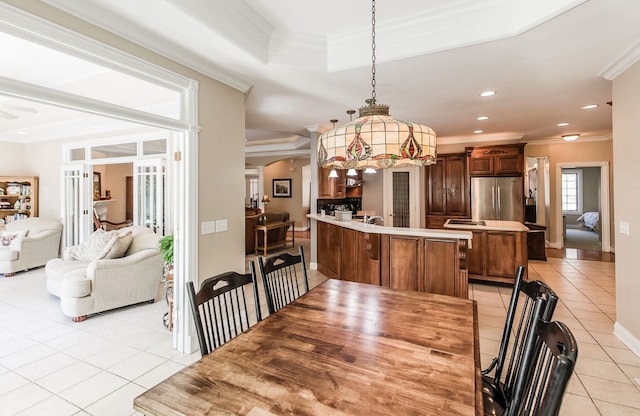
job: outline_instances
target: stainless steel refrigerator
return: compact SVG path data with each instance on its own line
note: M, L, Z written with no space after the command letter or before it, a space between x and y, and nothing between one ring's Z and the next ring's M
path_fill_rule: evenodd
M515 221L522 222L524 219L524 194L523 181L522 177L471 177L471 212L472 220L476 221L483 220L496 220Z

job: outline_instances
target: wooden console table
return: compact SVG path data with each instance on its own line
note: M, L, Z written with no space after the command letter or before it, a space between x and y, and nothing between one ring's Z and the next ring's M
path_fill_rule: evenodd
M294 225L295 221L284 221L280 222L273 222L261 225L254 225L255 235L255 254L258 255L261 249L266 257L268 249L268 231L281 228L285 228L285 235L283 240L278 241L271 244L271 248L278 246L285 246L287 242L286 237L286 232L290 227L292 231L292 246L294 246L295 242ZM261 230L263 233L263 244L261 247L260 244L259 233Z

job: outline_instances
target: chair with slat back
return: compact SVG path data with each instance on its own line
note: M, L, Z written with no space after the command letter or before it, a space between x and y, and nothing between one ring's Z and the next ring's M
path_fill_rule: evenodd
M577 360L578 346L574 336L566 325L561 322L549 322L538 320L527 342L527 349L522 367L529 370L521 372L515 386L512 399L504 415L531 416L554 416L558 415L563 396Z
M302 246L298 246L298 255L284 253L269 257L264 260L261 256L258 260L264 288L266 295L268 308L271 315L303 294L309 291L309 287L303 250ZM304 292L301 291L300 284L298 277L298 271L301 275Z
M526 341L537 319L551 320L558 298L551 288L543 282L539 281L527 282L523 280L524 274L524 266L520 265L518 268L504 328L498 356L494 358L489 367L482 371L483 391L483 396L485 415L498 415L503 413L511 400L512 393L521 368L521 363L525 359Z
M262 320L258 295L254 262L250 261L250 273L244 274L233 272L227 272L208 278L202 282L200 290L196 293L192 282L187 282L186 286L192 313L194 319L202 356L206 355ZM255 310L255 319L249 306L252 299L247 299L247 291L253 299L253 306Z

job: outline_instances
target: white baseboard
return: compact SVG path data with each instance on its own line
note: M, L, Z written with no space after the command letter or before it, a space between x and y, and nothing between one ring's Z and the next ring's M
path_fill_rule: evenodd
M318 270L318 266L317 262L310 262L309 267L310 270Z
M616 321L614 325L614 329L613 334L617 337L633 352L640 358L640 340L623 327L620 323Z
M294 227L294 231L302 232L307 231L311 228L309 227Z

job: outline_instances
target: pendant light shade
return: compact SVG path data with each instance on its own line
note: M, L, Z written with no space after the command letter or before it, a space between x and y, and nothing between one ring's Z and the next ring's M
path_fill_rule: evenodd
M359 109L359 118L339 127L334 127L321 135L318 140L318 164L324 168L344 169L385 168L411 166L424 166L436 163L436 134L430 127L402 120L389 115L389 106L376 103L375 28L375 0L372 1L372 97L366 100L367 105Z
M322 167L340 169L384 168L410 166L423 166L436 163L436 134L430 127L401 120L389 115L387 106L369 103L369 106L361 108L359 118L342 126L327 131L320 136L318 147L318 162Z

